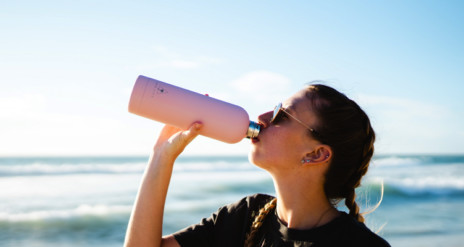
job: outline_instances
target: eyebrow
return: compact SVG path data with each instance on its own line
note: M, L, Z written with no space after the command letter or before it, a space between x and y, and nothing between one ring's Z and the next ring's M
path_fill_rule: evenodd
M291 107L282 107L283 109L289 113L291 113L293 116L295 113L295 111L293 106L289 106Z
M298 100L294 99L292 99L289 103L288 100L284 106L284 103L282 102L283 105L281 106L287 111L290 113L296 113L296 111L295 107L298 102Z

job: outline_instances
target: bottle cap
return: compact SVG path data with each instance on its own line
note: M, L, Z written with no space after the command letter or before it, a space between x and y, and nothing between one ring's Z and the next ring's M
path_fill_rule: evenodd
M247 132L246 137L250 139L254 138L258 136L260 131L260 125L253 121L250 121L250 123Z

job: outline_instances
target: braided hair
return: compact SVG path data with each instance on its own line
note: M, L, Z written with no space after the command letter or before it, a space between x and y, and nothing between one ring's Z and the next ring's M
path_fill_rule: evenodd
M247 234L244 245L246 247L252 247L254 244L254 239L259 229L263 223L266 217L276 206L276 198L274 198L266 204L260 209L258 213L255 217L253 222L250 228L250 232Z
M355 189L360 186L362 177L366 174L369 164L374 152L375 133L365 112L352 100L347 97L343 94L328 86L317 84L308 86L306 97L310 99L312 110L316 116L317 121L314 127L318 132L312 136L322 143L329 145L332 149L333 154L330 165L325 176L325 180L324 189L327 197L336 203L344 199L350 215L360 222L364 222L364 218L359 211L359 207L355 201L356 197Z

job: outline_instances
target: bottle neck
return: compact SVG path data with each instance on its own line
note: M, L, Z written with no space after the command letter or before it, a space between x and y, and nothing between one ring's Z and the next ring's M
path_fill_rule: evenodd
M257 137L259 135L260 129L261 128L259 124L251 120L247 131L246 137L250 139Z

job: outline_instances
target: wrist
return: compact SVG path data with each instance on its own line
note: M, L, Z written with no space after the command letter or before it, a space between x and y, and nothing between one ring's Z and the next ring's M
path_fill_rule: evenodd
M150 163L166 164L173 165L176 159L177 159L177 155L174 155L168 152L164 151L163 150L162 148L158 148L155 146L152 151L150 155L150 159L152 162Z

